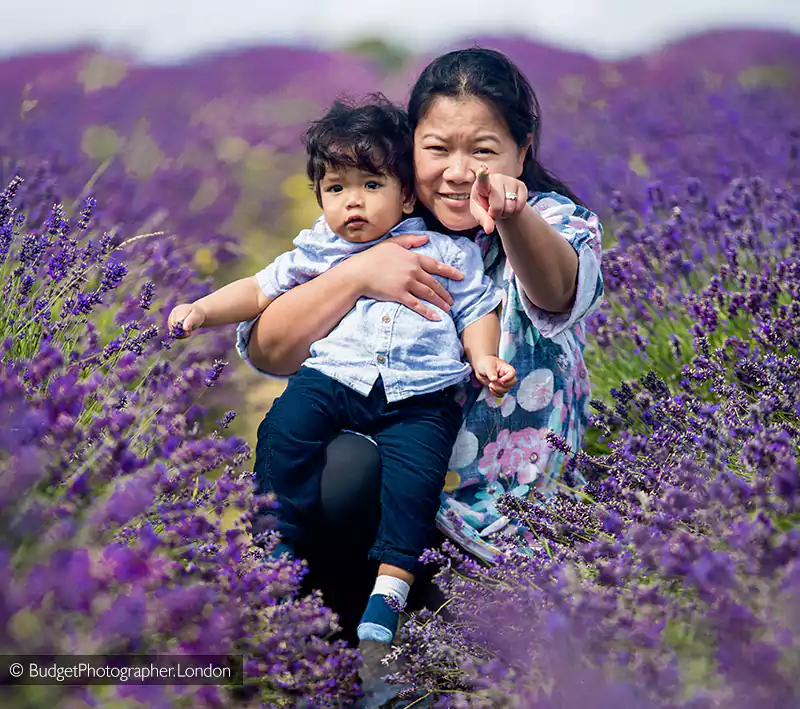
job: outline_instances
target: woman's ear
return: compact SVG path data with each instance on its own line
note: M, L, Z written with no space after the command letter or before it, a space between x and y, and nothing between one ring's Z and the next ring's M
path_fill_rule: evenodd
M411 214L414 209L416 201L416 197L413 191L409 192L404 191L404 197L403 206L402 210L404 214Z
M517 176L518 178L522 175L524 164L525 158L532 145L532 134L529 134L525 143L524 146L519 149L518 158Z

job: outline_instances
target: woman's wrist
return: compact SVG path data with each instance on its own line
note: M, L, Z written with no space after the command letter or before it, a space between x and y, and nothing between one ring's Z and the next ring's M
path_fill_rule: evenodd
M505 225L512 228L513 232L518 232L518 226L527 222L539 220L547 226L547 222L533 206L526 202L525 206L519 211L502 218L497 219L498 225Z
M357 254L348 258L333 268L329 273L336 278L338 286L350 295L355 300L366 295L367 288L366 277L366 271L362 268Z

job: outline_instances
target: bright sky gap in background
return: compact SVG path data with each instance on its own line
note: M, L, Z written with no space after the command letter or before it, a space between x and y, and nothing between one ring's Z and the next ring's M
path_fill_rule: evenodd
M800 33L800 0L575 0L539 2L532 0L407 0L397 3L372 0L136 0L132 2L93 0L22 0L8 3L2 11L3 38L0 55L68 47L87 42L112 51L132 52L148 61L171 62L196 54L236 47L279 43L313 45L326 49L365 37L375 37L416 50L430 50L473 35L518 35L604 58L613 59L651 50L668 41L709 29L741 27L779 29Z

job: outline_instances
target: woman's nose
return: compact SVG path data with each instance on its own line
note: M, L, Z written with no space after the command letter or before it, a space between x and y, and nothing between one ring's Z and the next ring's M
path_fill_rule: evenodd
M451 156L443 175L446 180L453 182L470 182L474 180L474 171L469 158L463 155L455 154Z

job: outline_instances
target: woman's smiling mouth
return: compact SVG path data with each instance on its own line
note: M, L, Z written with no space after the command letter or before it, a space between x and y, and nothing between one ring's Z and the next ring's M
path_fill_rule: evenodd
M439 193L439 196L450 201L467 201L470 197L470 193Z

